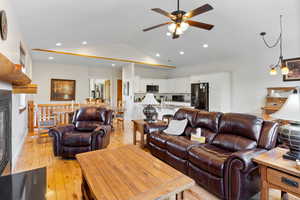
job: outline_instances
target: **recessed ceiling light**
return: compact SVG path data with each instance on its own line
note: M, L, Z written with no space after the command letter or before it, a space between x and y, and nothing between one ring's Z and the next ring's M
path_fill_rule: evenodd
M112 66L115 67L116 66L113 62Z
M87 41L83 41L82 44L83 45L87 45Z
M55 58L51 56L47 58L50 60L53 60Z
M169 32L166 33L167 36L171 36L173 34Z
M158 53L156 53L156 57L160 57L160 54Z
M62 46L62 43L58 42L57 44L56 42L56 46Z
M178 52L181 54L179 55L184 55L186 53L183 51Z
M208 48L208 44L203 44L203 48Z

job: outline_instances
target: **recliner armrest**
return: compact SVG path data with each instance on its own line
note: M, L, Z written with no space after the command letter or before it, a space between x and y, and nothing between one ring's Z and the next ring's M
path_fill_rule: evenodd
M60 156L61 154L61 145L62 137L64 133L73 131L75 128L76 127L72 124L69 125L57 126L50 129L49 131L49 135L54 138L53 145L54 152L55 156Z
M253 163L252 158L253 158L267 151L268 150L264 149L256 148L256 149L240 151L234 153L230 155L226 162L227 162L227 166L230 166L227 168L230 168L234 162L240 162L241 166L239 166L239 167L242 172L246 172L252 168L256 166L256 165L257 164Z
M68 125L56 126L50 129L49 131L49 135L52 136L59 135L61 137L64 133L73 131L75 128L76 127L72 124L70 124Z
M110 142L110 133L112 129L113 128L109 125L102 125L100 126L99 126L93 131L92 136L92 150L95 150L104 148L108 146Z
M147 133L149 133L158 132L156 131L160 132L164 130L168 127L168 124L166 122L158 121L160 122L152 123L146 123L144 128L144 132Z
M112 128L111 125L102 125L98 126L93 132L93 135L97 135L100 134L102 138L105 134L106 134L111 132Z

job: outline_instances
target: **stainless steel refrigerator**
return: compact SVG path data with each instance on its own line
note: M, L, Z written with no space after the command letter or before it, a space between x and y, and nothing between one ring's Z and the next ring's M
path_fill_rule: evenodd
M191 106L195 107L197 109L202 110L209 111L209 83L193 83L195 84L191 84Z

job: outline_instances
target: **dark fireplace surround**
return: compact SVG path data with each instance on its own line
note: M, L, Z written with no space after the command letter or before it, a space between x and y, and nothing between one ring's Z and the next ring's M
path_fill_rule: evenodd
M12 95L11 91L5 90L0 90L0 175L2 175L5 168L5 174L10 174L11 170L11 118L11 109Z

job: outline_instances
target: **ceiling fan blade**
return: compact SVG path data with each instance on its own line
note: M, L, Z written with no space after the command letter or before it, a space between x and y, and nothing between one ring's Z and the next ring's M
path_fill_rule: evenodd
M185 15L186 18L191 18L197 15L207 12L214 9L213 8L211 5L207 4L206 4L202 6L191 11L190 11L187 13Z
M190 20L186 20L185 22L186 22L191 26L203 29L210 30L215 26L213 25L204 23Z
M164 23L154 26L144 29L143 30L144 32L149 31L153 29L158 28L162 26L169 25L167 24L172 24L172 22L168 22Z
M159 8L152 8L154 9L150 9L153 11L163 15L171 19L175 19L177 17L168 12Z

